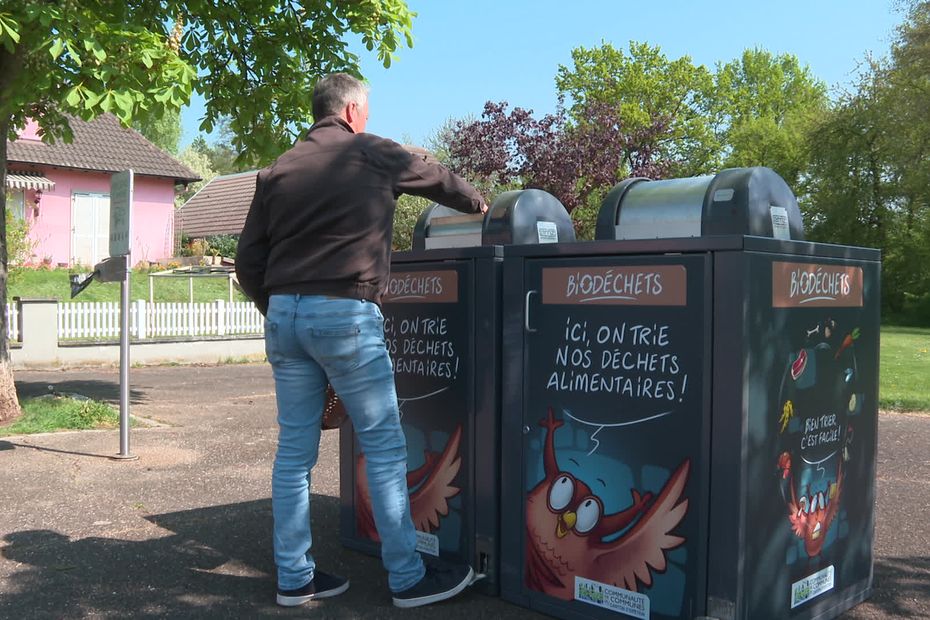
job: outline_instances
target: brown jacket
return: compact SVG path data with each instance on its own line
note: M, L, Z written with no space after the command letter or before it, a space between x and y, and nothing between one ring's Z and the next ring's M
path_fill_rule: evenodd
M395 142L365 133L357 134L339 117L326 117L314 125L302 141L257 175L255 193L239 242L235 267L241 287L265 314L270 294L320 294L368 300L379 303L389 274L393 218L397 197L403 193L415 194L467 213L479 213L483 200L474 188L444 167L411 154Z

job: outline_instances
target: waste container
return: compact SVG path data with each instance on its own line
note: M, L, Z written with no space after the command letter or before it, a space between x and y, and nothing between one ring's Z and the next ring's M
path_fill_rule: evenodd
M793 192L778 174L766 167L727 169L715 175L654 181L642 178L632 178L619 183L608 193L600 210L596 226L596 238L604 240L694 237L725 234L739 234L769 237L786 240L804 240L800 210Z
M821 244L782 243L746 237L742 251L715 253L714 395L708 572L708 615L721 618L835 618L871 593L876 454L880 312L880 255L877 250Z
M510 447L502 462L501 594L506 600L562 618L832 618L867 596L870 585L877 402L880 254L874 250L779 239L774 235L804 238L794 197L760 196L763 185L779 187L770 170L732 170L700 180L639 181L614 188L603 205L598 233L627 240L504 248L502 443ZM630 221L636 230L628 236L621 212L637 213L640 198L668 214L647 231L644 212ZM694 235L667 239L665 220L689 221ZM734 215L735 223L713 222L719 207ZM751 235L772 220L766 237ZM707 209L715 197L731 203ZM640 184L651 193L632 192Z
M485 576L475 587L493 595L498 592L500 405L500 282L502 243L535 243L575 239L569 214L554 197L537 189L503 193L494 201L486 215L470 216L433 204L420 215L414 234L414 251L393 253L389 287L383 299L386 343L393 360L400 415L408 445L408 476L413 520L418 532L418 547L422 553L468 563ZM378 553L378 538L370 507L364 463L350 426L345 426L340 436L341 505L340 534L343 545L368 553Z
M711 367L705 353L711 345L711 256L693 243L677 244L646 242L582 243L507 249L504 262L503 385L502 444L509 446L502 464L502 595L509 601L564 618L616 617L620 614L641 618L691 618L698 614L705 589L698 574L706 560L707 501Z
M442 248L500 245L519 245L575 241L573 224L564 207L554 196L542 190L529 189L505 192L496 198L486 214L463 214L453 209L436 204L431 205L422 212L415 226L413 240L413 250L422 250Z

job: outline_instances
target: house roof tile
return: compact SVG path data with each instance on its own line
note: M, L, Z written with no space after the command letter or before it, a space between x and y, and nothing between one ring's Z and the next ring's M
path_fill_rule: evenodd
M181 231L191 237L200 237L219 234L241 234L255 190L255 181L258 170L215 177L177 211L177 219Z
M112 173L131 168L135 174L171 178L177 183L184 183L200 180L196 173L150 142L134 129L122 127L118 119L109 113L88 122L74 117L68 117L74 136L73 142L69 144L59 141L53 144L30 140L7 141L7 157L9 164L40 164L68 168Z

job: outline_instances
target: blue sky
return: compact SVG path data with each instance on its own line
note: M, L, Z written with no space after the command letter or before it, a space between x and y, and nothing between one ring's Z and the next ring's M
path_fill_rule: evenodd
M868 52L880 57L886 55L896 26L902 19L891 0L783 0L779 2L657 0L633 3L626 0L408 0L408 6L419 14L414 23L415 47L400 49L398 60L387 70L359 45L363 73L371 85L369 131L396 140L423 144L447 119L480 116L485 100L506 101L542 114L554 111L556 102L555 77L559 64L570 66L573 47L594 47L606 42L626 51L630 39L658 45L669 59L689 55L694 63L709 67L737 58L745 48L760 47L774 53L792 53L829 87L840 88L852 84L856 69ZM195 138L204 102L195 99L182 115L182 147Z

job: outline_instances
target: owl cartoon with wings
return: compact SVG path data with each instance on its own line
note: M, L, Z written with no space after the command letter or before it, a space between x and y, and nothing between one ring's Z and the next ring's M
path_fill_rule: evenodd
M688 511L688 500L682 496L689 476L690 461L686 460L673 472L657 496L630 489L631 503L627 509L606 515L603 501L585 481L559 468L554 441L555 431L565 423L556 419L550 407L546 419L539 422L546 430L543 456L545 477L528 492L526 500L526 528L525 585L529 588L563 600L573 600L575 576L635 591L653 585L653 574L665 572L667 565L666 552L685 543L686 539L673 533Z

